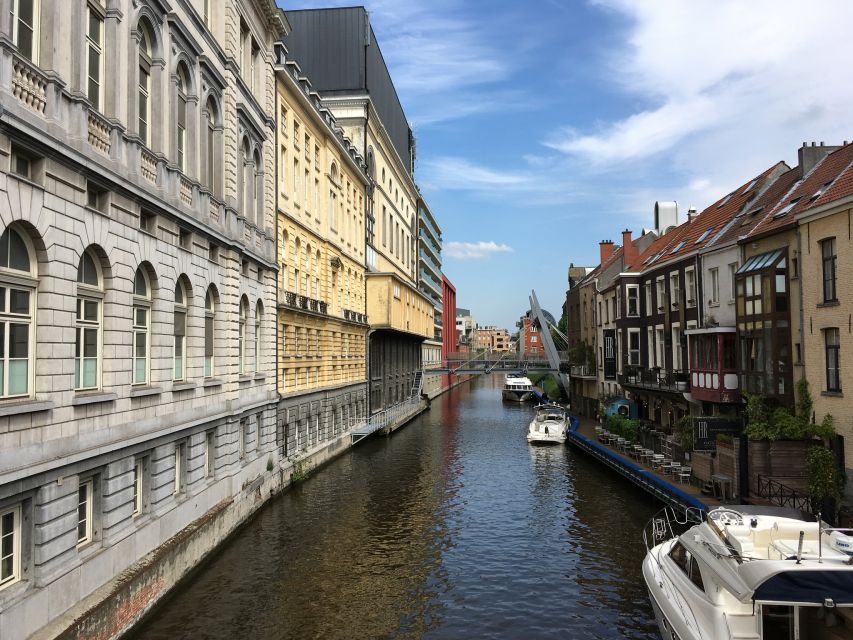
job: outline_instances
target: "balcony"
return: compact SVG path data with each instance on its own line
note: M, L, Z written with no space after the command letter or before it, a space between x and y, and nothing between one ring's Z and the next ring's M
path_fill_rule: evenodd
M588 378L597 378L596 366L580 365L571 365L569 372L571 377Z
M659 369L646 369L634 366L628 366L624 372L618 375L618 382L624 387L631 387L656 391L661 391L679 394L689 391L690 387L688 372L681 370L666 371Z
M294 309L306 311L322 315L328 315L328 306L326 302L321 300L317 300L297 293L279 289L279 305Z
M367 314L365 314L345 309L343 311L343 316L345 320L362 324L368 324Z

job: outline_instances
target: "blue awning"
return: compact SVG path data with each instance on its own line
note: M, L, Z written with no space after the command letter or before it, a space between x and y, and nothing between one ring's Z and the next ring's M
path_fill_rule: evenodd
M836 605L853 605L853 569L842 569L838 570L816 570L786 571L775 575L760 584L752 597L755 601L808 603L822 606L827 599L832 599Z

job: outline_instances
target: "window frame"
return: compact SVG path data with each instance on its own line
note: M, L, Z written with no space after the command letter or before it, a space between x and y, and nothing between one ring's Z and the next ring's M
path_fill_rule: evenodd
M75 320L75 391L90 391L100 389L101 385L103 342L103 302L104 298L102 266L99 257L88 248L82 253L78 270L78 276L76 297L77 305ZM85 345L86 331L96 331L95 344L96 353L94 357L95 365L94 383L90 385L85 385L84 377L86 360L91 360L93 356L85 356ZM81 273L86 255L90 258L94 266L98 285L92 285L81 280ZM95 320L86 319L86 303L96 303Z
M822 293L823 303L832 303L838 301L837 294L837 249L835 237L829 237L819 241L821 253L822 277ZM826 255L828 247L830 254Z
M824 338L825 372L826 391L830 393L842 393L840 358L840 330L836 327L828 327L823 329ZM830 340L831 335L834 338L831 345ZM832 361L835 366L830 366Z
M78 488L77 521L77 540L76 545L78 549L86 546L94 541L94 527L93 523L94 507L94 477L89 477L79 483ZM84 535L80 537L80 526L82 523L84 527ZM81 500L81 489L85 495L85 505ZM83 506L85 513L81 521L81 506Z
M186 357L187 335L187 326L189 303L187 289L180 278L176 281L175 290L175 296L173 300L173 341L172 380L175 382L183 382L187 380L187 362ZM178 334L178 317L183 315L183 334ZM176 296L179 288L182 295L182 301L178 301ZM179 361L181 370L179 375L178 370ZM179 337L180 339L180 349L179 346Z
M145 468L145 462L143 458L136 458L134 461L132 486L133 488L133 506L132 517L140 517L144 512L144 490Z
M104 9L98 3L88 2L87 7L86 40L86 94L89 101L95 110L103 112L104 87L105 75L104 41L105 29L105 16ZM96 94L93 98L92 91L93 78L91 74L92 70L92 54L98 55L97 76L94 80L97 88ZM91 27L94 18L98 23L97 42L93 39Z
M136 273L141 275L144 280L146 290L144 295L137 293L136 274L134 280L132 323L132 346L133 352L132 385L145 385L150 383L150 360L151 344L150 333L152 301L150 280L144 268L139 266ZM141 380L137 378L139 357L138 352L138 340L139 336L144 337L144 354L140 357L143 361L144 374ZM145 323L139 323L138 312L145 312Z
M34 252L29 236L14 225L10 225L0 236L0 241L7 236L9 245L5 250L9 266L0 265L0 325L0 348L3 352L0 356L0 400L32 397L34 387L36 315L36 292L39 281L34 276ZM19 393L10 393L10 385L12 365L12 360L17 361L26 360L27 371L26 376L26 391ZM12 326L27 326L27 358L12 357ZM27 270L11 267L12 237L13 232L23 246L27 260ZM16 313L12 311L12 290L27 294L27 313ZM8 312L6 301L8 296Z
M147 147L151 147L151 81L153 57L153 39L149 27L145 25L146 21L140 20L137 26L137 32L139 36L137 63L136 103L137 111L137 134L143 145Z
M0 510L0 591L20 581L22 577L22 505L18 503ZM2 540L8 536L12 536L11 553L5 556L2 555ZM3 575L3 569L4 559L11 557L11 571L5 578ZM3 529L5 518L12 514L12 525L9 533Z
M640 284L626 284L626 317L640 317L640 304L641 300L640 295ZM633 312L632 311L632 299L635 304Z
M206 294L205 303L204 344L204 377L207 379L213 378L216 373L216 300L212 288L209 287Z
M20 0L12 0L10 13L11 19L11 31L12 41L19 54L26 58L34 64L39 65L39 41L41 0L33 0L33 13L30 24L20 17ZM21 48L20 37L20 25L22 24L29 28L31 33L30 51L25 51Z

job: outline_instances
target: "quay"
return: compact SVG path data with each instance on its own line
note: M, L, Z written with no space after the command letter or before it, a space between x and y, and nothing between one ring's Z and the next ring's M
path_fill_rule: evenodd
M716 497L703 495L698 488L689 483L673 484L666 476L647 466L624 456L620 452L606 444L597 441L594 422L573 417L567 439L568 443L584 452L602 464L666 504L678 509L693 508L704 511L722 504Z

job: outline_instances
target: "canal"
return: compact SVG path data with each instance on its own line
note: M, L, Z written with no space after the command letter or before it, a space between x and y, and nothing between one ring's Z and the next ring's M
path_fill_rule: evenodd
M529 446L524 438L532 407L503 404L500 395L501 376L490 376L463 385L434 400L432 409L389 438L379 437L364 442L274 501L139 627L134 640L216 639L399 638L658 638L639 568L644 552L640 529L659 507L650 497L570 447L544 448Z

